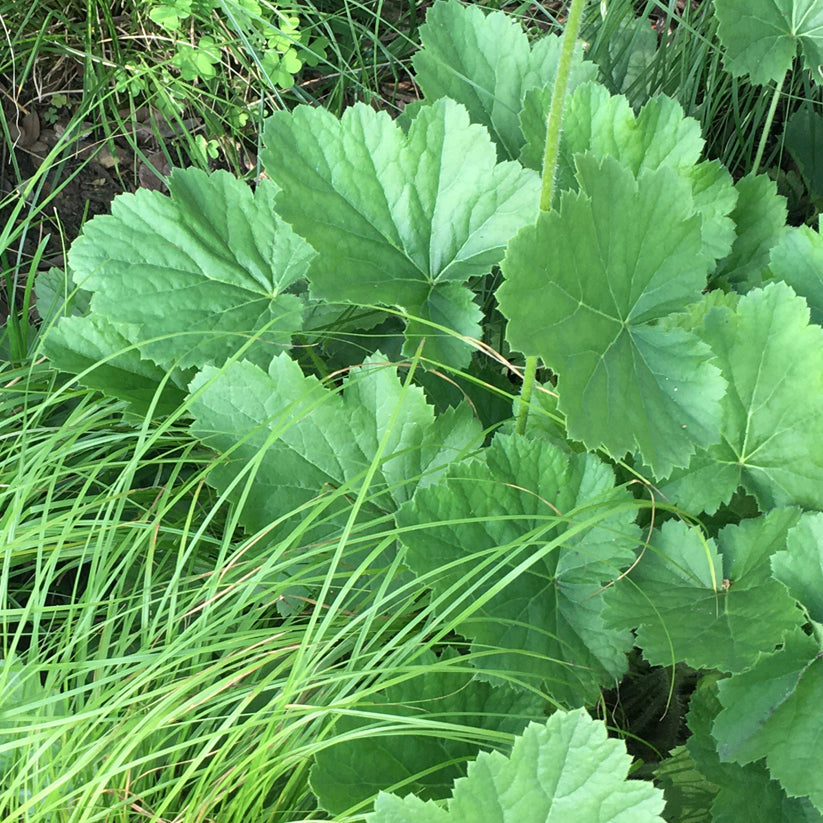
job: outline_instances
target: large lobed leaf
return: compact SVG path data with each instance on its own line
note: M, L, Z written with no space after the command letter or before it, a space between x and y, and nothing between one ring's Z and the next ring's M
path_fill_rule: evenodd
M750 667L761 653L771 651L787 632L800 624L802 616L785 587L771 576L770 557L786 545L788 531L799 519L798 509L773 510L769 515L724 528L716 540L706 539L680 521L669 521L654 533L643 557L626 578L619 580L603 614L607 624L618 629L637 629L637 642L645 658L654 665L669 666L682 661L693 667L738 672Z
M480 427L465 406L436 417L421 388L402 385L395 367L386 364L379 352L345 378L341 392L328 389L316 378L304 376L299 366L284 353L273 359L267 372L243 360L222 368L206 367L191 382L193 433L225 455L210 474L210 481L221 491L227 491L248 466L259 464L244 507L243 523L253 531L278 523L271 534L281 537L301 521L300 506L324 497L330 505L325 524L316 525L315 539L340 527L374 459L380 460L370 491L368 506L361 519L380 516L382 502L390 511L410 497L416 485L431 483L448 464L469 452L480 441ZM232 492L233 499L240 499L239 487Z
M796 293L806 299L810 310L811 321L818 325L823 325L823 239L819 233L806 226L791 227L785 229L780 239L771 250L770 263L769 268L774 277L789 284Z
M442 654L440 667L433 653L427 652L417 660L421 673L388 688L369 701L361 701L352 707L352 713L342 715L335 724L335 737L341 741L317 753L310 777L312 790L327 811L337 815L393 785L412 792L424 799L442 799L448 797L453 781L465 773L465 763L475 756L485 733L514 734L521 732L528 722L543 716L544 701L537 695L505 687L496 687L478 680L465 668L443 667L442 662L460 663L452 649ZM457 734L431 728L436 723L462 727ZM387 725L395 727L394 733L370 731ZM477 743L467 738L473 729Z
M612 156L619 160L637 175L641 168L655 169L664 165L679 172L686 171L698 162L704 143L698 122L685 114L678 102L666 96L656 97L646 103L636 117L625 95L613 95L602 85L590 82L580 86L570 97L564 119L560 163L561 180L566 187L574 185L574 154L589 152L598 157ZM546 136L545 110L529 110L528 120L524 124L528 156L541 156ZM535 92L528 97L534 99Z
M531 723L515 743L509 758L499 753L481 753L469 767L467 776L455 782L453 795L445 809L430 801L425 802L411 794L402 798L381 792L376 802L374 813L366 816L369 823L503 823L662 823L663 796L651 783L626 779L631 761L623 742L609 738L604 723L591 719L585 710L554 713L545 724Z
M787 637L783 646L772 654L763 656L751 669L723 680L717 685L722 708L713 724L712 734L717 742L720 759L746 765L764 759L769 771L791 797L808 797L818 812L823 812L823 772L820 768L820 741L823 736L823 718L819 709L823 701L823 652L820 640L797 629Z
M524 96L529 89L542 89L550 100L560 55L561 39L554 35L547 35L531 44L519 23L504 12L487 13L480 8L453 1L436 2L427 13L425 24L420 28L421 48L412 59L418 83L427 101L448 97L464 105L472 121L485 126L497 146L500 159L517 159L524 141L519 121ZM568 83L570 91L583 81L593 79L597 73L596 65L582 61L583 49L577 44Z
M804 104L792 114L786 125L784 139L785 145L795 162L814 202L818 203L823 193L823 119L812 102Z
M748 73L753 83L762 85L767 83L780 81L790 68L799 46L808 70L813 74L823 62L823 4L818 0L715 0L716 15L718 20L718 36L724 48L723 54L724 64L728 71L738 76Z
M806 798L789 797L779 783L771 777L763 761L752 762L745 765L721 760L715 740L712 736L712 726L718 714L723 708L717 696L717 676L708 674L700 682L689 703L688 724L691 734L686 745L695 765L710 783L715 786L717 793L712 803L704 807L710 821L714 823L738 823L742 821L769 823L781 821L788 823L821 823L823 817ZM671 823L682 823L675 816ZM667 812L669 807L667 792Z
M785 198L777 194L777 185L765 175L749 174L737 181L735 188L739 196L731 216L736 228L736 234L731 251L718 265L712 276L712 282L744 291L751 287L763 285L769 265L769 257L787 230L786 223L787 211Z
M657 321L699 299L710 263L702 253L701 220L693 205L690 185L669 169L643 170L637 178L615 158L577 157L580 192L565 192L558 212L541 213L536 224L521 231L510 243L501 267L506 280L497 292L501 311L509 320L507 337L513 347L529 355L538 355L558 376L559 408L566 416L569 435L591 449L604 448L617 459L637 448L657 477L665 477L675 466L686 466L695 448L716 442L719 436L719 410L725 384L706 344L688 330L661 327Z
M729 215L736 203L737 195L728 172L716 161L698 162L704 143L697 120L685 116L680 103L666 96L656 97L646 102L636 116L625 96L610 94L604 86L596 83L585 83L575 90L567 102L559 155L556 190L577 189L576 161L579 154L586 153L598 158L613 157L637 176L644 169L670 168L691 186L694 207L703 219L701 226L705 255L720 259L729 253L734 239L734 225ZM527 141L520 160L532 168L542 168L549 98L542 90L532 90L526 96L521 122Z
M772 567L775 578L781 581L806 610L811 620L823 625L823 513L817 512L805 513L788 535L786 550L776 553L772 559Z
M794 505L823 509L823 329L809 323L809 308L785 283L773 282L764 288L752 290L738 300L707 301L702 324L689 322L709 344L730 388L722 402L720 442L696 454L687 470L677 471L659 488L668 499L691 512L712 512L729 500L739 485L755 496L762 510L777 506Z
M654 771L655 784L663 790L666 804L663 815L667 823L715 823L710 810L712 803L718 792L718 787L711 782L700 772L687 748L681 745L672 750L668 757L661 761Z
M49 330L45 344L45 350L50 360L63 371L78 375L82 384L127 401L132 409L138 413L154 407L159 414L171 414L186 398L186 373L176 369L165 369L150 360L142 358L139 345L134 342L141 339L140 331L134 326L113 323L104 316L85 317L67 316Z
M212 360L221 361L240 348L256 332L260 337L251 349L266 343L270 357L273 343L286 343L301 324L301 304L297 297L283 292L305 275L314 251L274 214L274 187L263 181L253 194L248 185L224 171L207 175L196 169L174 170L169 180L169 196L142 189L133 195L122 195L113 202L111 215L96 217L85 226L83 234L73 245L68 259L77 285L93 293L90 313L106 316L112 323L133 325L140 341L163 337L159 342L141 345L142 354L165 368L198 366Z
M264 180L253 193L248 185L223 171L208 175L196 169L175 169L169 179L169 196L144 189L115 198L111 214L92 218L72 247L68 258L74 284L92 296L86 317L61 317L46 336L45 350L57 367L75 373L91 368L83 382L130 401L137 408L145 409L166 373L171 372L171 383L181 387L192 374L186 370L212 362L221 363L244 346L247 358L266 363L277 348L290 344L291 335L301 327L302 300L286 290L305 276L314 251L274 213L274 187ZM180 391L165 392L162 407L166 408L179 399Z
M441 100L420 110L406 134L387 115L360 104L349 108L340 120L321 108L299 107L292 112L277 112L265 123L263 159L268 173L281 189L277 199L278 212L319 251L309 274L312 296L330 301L399 306L410 315L446 325L445 331L426 325L407 328L407 351L415 351L424 333L427 338L424 356L456 365L467 365L472 350L447 331L478 338L480 313L465 282L470 276L487 274L501 258L508 239L537 213L539 176L513 162L497 164L494 146L482 126L470 124L466 109L450 100Z
M595 699L600 685L614 682L626 669L625 653L631 644L629 633L607 628L602 621L603 582L615 578L633 559L637 536L632 508L619 506L629 498L624 490L614 488L614 472L592 455L567 456L552 444L519 436L497 436L481 456L450 467L438 483L422 489L397 513L408 564L433 591L434 610L445 619L459 608L456 630L473 641L473 650L482 654L483 670L494 669L509 677L545 680L550 694L568 704Z

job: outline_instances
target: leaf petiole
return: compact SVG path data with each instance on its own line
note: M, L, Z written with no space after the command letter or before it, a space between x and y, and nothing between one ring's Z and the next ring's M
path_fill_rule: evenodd
M547 131L545 147L540 200L539 207L541 211L549 211L551 207L558 155L563 111L575 46L580 27L585 0L572 0L565 29L551 103L547 121ZM516 426L516 433L521 434L525 433L530 402L537 370L537 357L531 356L526 358L523 384L519 401Z
M787 71L782 77L775 87L761 135L752 169L752 174L757 174L764 152L766 143L768 139L773 121L784 83L788 75Z

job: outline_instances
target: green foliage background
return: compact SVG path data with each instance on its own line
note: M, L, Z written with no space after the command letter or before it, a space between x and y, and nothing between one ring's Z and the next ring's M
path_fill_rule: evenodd
M225 171L175 168L166 194L144 190L118 197L109 214L89 220L65 261L28 284L44 323L32 338L16 329L15 357L2 362L2 668L0 672L0 810L8 821L154 819L438 821L486 818L503 821L819 820L823 814L823 771L817 769L823 649L823 348L817 230L791 225L776 183L760 172L777 104L743 174L710 155L698 121L670 96L642 96L638 66L549 34L533 40L505 13L441 0L430 9L413 64L423 96L397 119L360 102L342 112L310 106L283 107L262 124L262 170L254 188ZM784 1L768 32L728 23L738 6L717 2L718 35L729 74L784 89L797 50L801 72L815 65L817 3ZM552 107L564 117L555 173L542 165ZM668 713L672 731L637 749L636 730L651 728L645 709ZM178 32L189 9L167 5L156 24Z

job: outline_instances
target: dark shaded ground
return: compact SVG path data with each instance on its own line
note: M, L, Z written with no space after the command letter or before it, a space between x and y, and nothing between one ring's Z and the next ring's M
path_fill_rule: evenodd
M47 257L61 257L60 232L68 239L76 238L85 219L108 211L112 198L126 189L123 179L117 180L108 169L95 159L89 159L88 152L69 151L63 153L49 168L42 180L28 196L19 218L38 211L37 236L26 238L25 251L30 255L42 236L51 232L52 239L47 250ZM0 223L5 224L11 217L29 182L42 164L51 147L38 140L31 146L19 143L11 152L6 144L0 151L0 198L9 200L8 205L0 211Z
M52 266L64 267L65 253L88 219L108 212L115 195L142 187L163 190L165 186L161 177L169 172L168 151L174 149L175 135L153 112L138 110L135 118L125 122L129 132L103 140L92 125L81 124L73 141L61 140L73 113L65 109L50 125L55 112L33 102L19 103L27 98L24 89L13 99L6 93L3 102L4 123L9 139L0 142L0 230L12 228L12 239L5 249L0 249L2 271L17 272L16 292L18 305L33 258L41 243L48 238L37 268L40 272ZM0 282L0 324L6 321L9 310L7 291Z

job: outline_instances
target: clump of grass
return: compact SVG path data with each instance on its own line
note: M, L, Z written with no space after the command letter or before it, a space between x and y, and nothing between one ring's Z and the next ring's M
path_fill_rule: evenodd
M223 460L189 436L184 409L166 421L124 421L124 408L53 373L44 361L0 373L0 538L3 547L0 561L2 722L0 729L0 809L6 821L103 821L140 819L309 820L319 814L307 780L314 753L336 742L335 719L368 703L386 685L468 662L468 658L420 663L424 650L440 651L457 623L477 608L478 595L496 573L487 556L472 592L450 604L448 620L438 620L427 600L427 581L403 578L397 563L386 569L383 586L366 584L374 572L362 558L352 567L346 558L373 554L397 539L394 526L340 534L340 546L305 543L306 524L323 519L326 502L306 511L290 536L272 543L266 533L243 534L238 525L240 507L210 490L207 476ZM407 733L484 737L480 730L446 729L421 717L408 720ZM398 719L375 713L375 731L397 727ZM499 563L508 563L509 553L501 547ZM253 471L242 481L248 489L255 479Z

